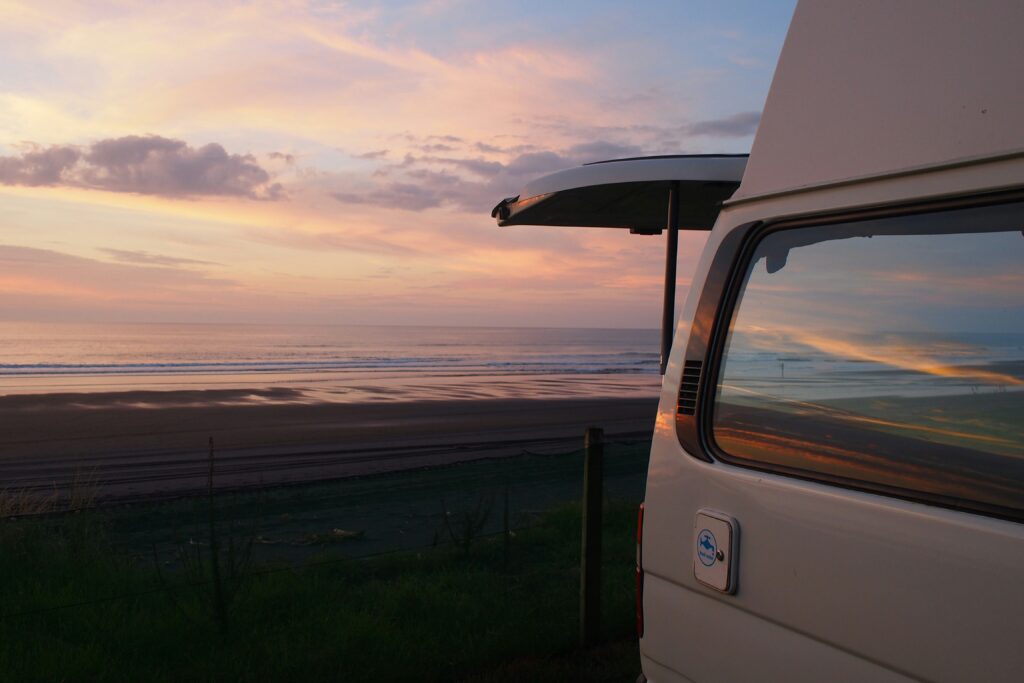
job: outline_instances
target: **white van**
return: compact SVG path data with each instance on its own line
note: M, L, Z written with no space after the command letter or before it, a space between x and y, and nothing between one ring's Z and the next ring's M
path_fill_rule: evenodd
M719 208L667 357L638 545L638 624L643 672L649 681L1024 681L1024 75L1024 4L1014 0L973 2L814 0L797 6L749 159L705 157L610 162L541 179L495 209L499 223L629 226L629 216L649 214L653 199L671 195L669 269L674 266L674 229L705 229Z

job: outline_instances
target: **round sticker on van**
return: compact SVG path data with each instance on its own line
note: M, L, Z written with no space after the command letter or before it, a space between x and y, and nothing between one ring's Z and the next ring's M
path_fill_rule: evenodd
M701 563L705 566L710 567L716 562L717 544L714 534L709 529L702 529L698 535L697 544L697 555Z

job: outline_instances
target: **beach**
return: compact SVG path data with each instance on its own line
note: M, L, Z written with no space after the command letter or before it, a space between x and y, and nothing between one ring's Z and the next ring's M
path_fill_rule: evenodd
M210 438L214 441L217 489L228 489L307 482L442 465L474 459L500 457L540 449L570 450L579 447L585 427L602 426L610 438L648 436L654 427L655 397L495 398L468 400L401 400L366 403L336 403L304 400L298 390L278 388L8 395L0 398L0 415L5 423L0 439L0 479L7 488L38 491L65 490L77 479L95 482L100 502L188 495L206 490Z
M206 491L209 474L209 441L213 438L216 489L227 490L315 482L537 452L566 452L580 447L585 427L602 427L610 437L646 438L652 433L659 387L655 338L650 330L604 330L214 325L4 325L0 342L0 489L46 496L88 483L100 503L182 497Z

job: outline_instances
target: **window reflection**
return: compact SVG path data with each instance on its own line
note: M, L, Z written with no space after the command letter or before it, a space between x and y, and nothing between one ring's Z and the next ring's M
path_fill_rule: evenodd
M714 416L714 436L718 446L731 456L789 468L1018 510L1024 509L1024 233L1024 213L1017 204L995 207L782 231L766 236L758 246L729 332L719 378Z

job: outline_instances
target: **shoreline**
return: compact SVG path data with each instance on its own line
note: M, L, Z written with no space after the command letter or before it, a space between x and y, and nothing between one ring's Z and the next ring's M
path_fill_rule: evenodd
M194 400L215 401L218 392L235 392L235 400L270 392L293 392L287 401L342 403L360 403L393 400L403 401L458 400L493 398L563 398L603 396L655 396L660 389L661 377L652 373L580 372L487 372L448 369L444 370L370 370L252 373L248 372L82 375L38 375L0 376L0 405L7 398L19 403L26 396L64 396L113 397L117 394L156 394L159 403L166 403L173 393L180 396L192 396Z

